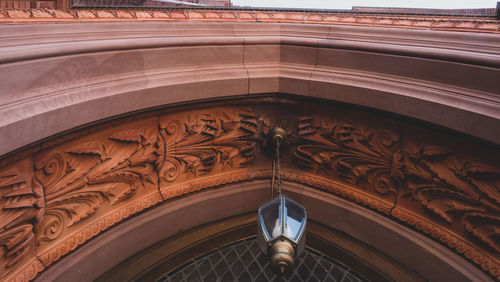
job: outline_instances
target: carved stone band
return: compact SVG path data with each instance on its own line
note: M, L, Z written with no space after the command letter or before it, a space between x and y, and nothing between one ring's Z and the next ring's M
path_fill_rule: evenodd
M429 126L383 114L337 104L309 102L295 98L270 98L238 100L157 110L114 120L55 138L3 161L0 170L0 279L31 280L39 272L100 233L141 211L168 204L179 197L237 182L249 183L258 179L269 179L271 156L266 150L267 133L276 126L286 129L290 135L282 148L283 181L303 184L309 187L322 190L377 212L398 223L414 229L461 255L493 278L500 279L500 169L497 145L474 146L478 140L442 130L438 132Z

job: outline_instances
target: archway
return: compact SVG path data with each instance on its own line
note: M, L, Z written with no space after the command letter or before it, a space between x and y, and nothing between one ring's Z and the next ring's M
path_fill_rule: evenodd
M32 31L22 24L5 27L6 31L20 36L11 44L25 49L11 48L2 59L6 83L0 133L9 137L2 146L0 172L1 237L2 277L32 279L40 275L63 275L65 269L82 265L86 250L103 246L106 236L126 231L136 219L218 192L236 193L239 202L223 201L236 206L229 210L210 202L227 213L203 220L188 222L184 230L253 211L267 197L264 184L252 199L244 197L246 189L269 178L270 170L264 135L277 124L293 133L284 158L283 178L300 200L313 209L313 222L361 241L427 279L444 273L462 279L499 275L498 249L498 180L498 105L495 94L498 61L494 51L495 36L488 34L462 34L370 27L274 24L166 24L152 23L37 24L38 31L48 35L41 44L31 40ZM443 267L436 271L418 268L411 259L388 246L387 238L371 241L344 220L332 222L328 210L345 209L347 204L351 214L360 208L368 225L400 238L399 245L414 245L413 260L432 249L430 260ZM169 238L180 230L174 229L126 253L117 263L156 243ZM99 277L116 265L103 263ZM74 33L83 39L74 43Z

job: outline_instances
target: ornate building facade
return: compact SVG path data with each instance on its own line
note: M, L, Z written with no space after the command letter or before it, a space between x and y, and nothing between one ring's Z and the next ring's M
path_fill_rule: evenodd
M283 192L307 208L310 222L307 232L308 252L302 267L319 278L316 264L329 265L329 278L337 265L362 280L430 281L500 280L500 102L498 82L500 75L500 22L496 16L405 15L362 12L353 13L223 9L119 10L68 9L62 3L59 9L0 9L0 137L0 281L49 280L167 280L177 273L189 273L181 265L220 265L212 256L253 254L247 265L230 273L234 279L250 271L250 264L260 262L247 238L255 235L257 207L269 199L272 158L266 137L270 129L279 125L291 135L282 149Z

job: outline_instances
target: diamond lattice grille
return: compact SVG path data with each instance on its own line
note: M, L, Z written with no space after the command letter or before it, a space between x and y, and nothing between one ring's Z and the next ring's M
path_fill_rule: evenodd
M311 248L307 247L304 253L298 260L297 266L292 276L288 279L280 278L273 274L269 266L268 258L261 253L258 248L254 237L252 237L226 245L201 256L189 262L166 274L157 281L163 282L172 281L333 281L351 282L369 281L346 266L339 262Z

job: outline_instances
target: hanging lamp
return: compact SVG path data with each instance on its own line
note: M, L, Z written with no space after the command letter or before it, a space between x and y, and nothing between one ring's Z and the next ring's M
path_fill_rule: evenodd
M305 231L307 220L307 214L304 207L283 195L281 191L280 156L280 147L286 137L286 131L281 128L274 128L270 133L270 142L274 145L273 172L271 186L271 198L272 200L260 206L258 212L258 231L257 242L260 249L264 254L269 256L271 269L280 276L289 276L295 267L296 258L301 255L304 250L305 242ZM273 197L276 192L277 196Z

